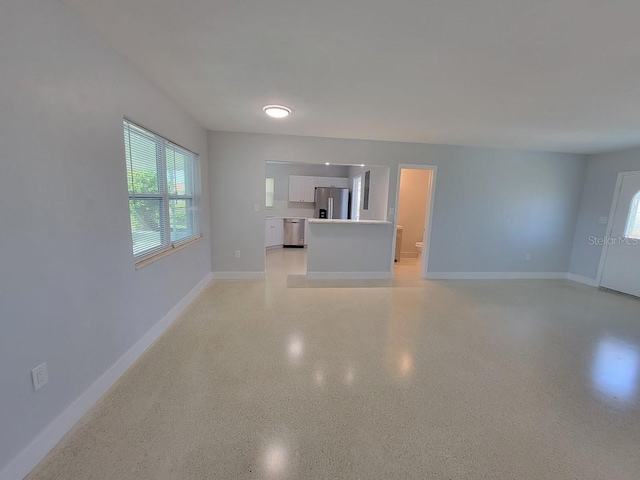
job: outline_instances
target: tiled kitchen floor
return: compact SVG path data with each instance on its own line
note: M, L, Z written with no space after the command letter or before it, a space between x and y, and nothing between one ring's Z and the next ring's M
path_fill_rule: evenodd
M304 273L304 250L276 250L268 253L267 281L213 281L169 331L152 347L28 478L33 479L387 479L640 479L640 301L565 281L414 281L367 288L287 288L289 277Z

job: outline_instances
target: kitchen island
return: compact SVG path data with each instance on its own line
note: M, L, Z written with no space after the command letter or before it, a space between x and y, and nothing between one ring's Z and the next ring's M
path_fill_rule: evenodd
M386 221L364 220L359 221L339 219L308 219L307 258L307 279L390 279L393 275L393 246L394 236L393 223Z

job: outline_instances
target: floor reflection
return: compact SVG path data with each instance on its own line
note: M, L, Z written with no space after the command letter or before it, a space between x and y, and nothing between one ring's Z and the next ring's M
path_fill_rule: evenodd
M628 402L634 399L637 393L638 373L640 362L640 353L637 346L612 337L605 337L598 344L592 368L592 381L596 389L603 394L616 400Z
M304 351L304 343L303 339L300 335L294 334L290 336L288 344L288 356L291 363L296 364L299 362L303 355Z
M272 474L277 474L283 472L287 466L288 451L282 444L274 443L268 447L264 458L266 470Z

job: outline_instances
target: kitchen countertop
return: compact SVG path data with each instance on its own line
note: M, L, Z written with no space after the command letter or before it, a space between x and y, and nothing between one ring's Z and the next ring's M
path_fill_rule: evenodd
M310 224L341 224L348 225L346 224L373 225L389 225L392 223L388 221L366 220L361 220L339 219L320 219L312 218L308 220Z
M293 216L266 216L265 218L266 220L273 219L288 219L307 220L311 220L307 217Z

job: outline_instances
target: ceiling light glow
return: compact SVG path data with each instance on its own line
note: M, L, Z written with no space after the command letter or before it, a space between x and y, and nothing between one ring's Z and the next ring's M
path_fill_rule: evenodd
M292 110L286 106L278 105L267 105L262 108L264 112L271 117L276 118L284 118L291 114Z

